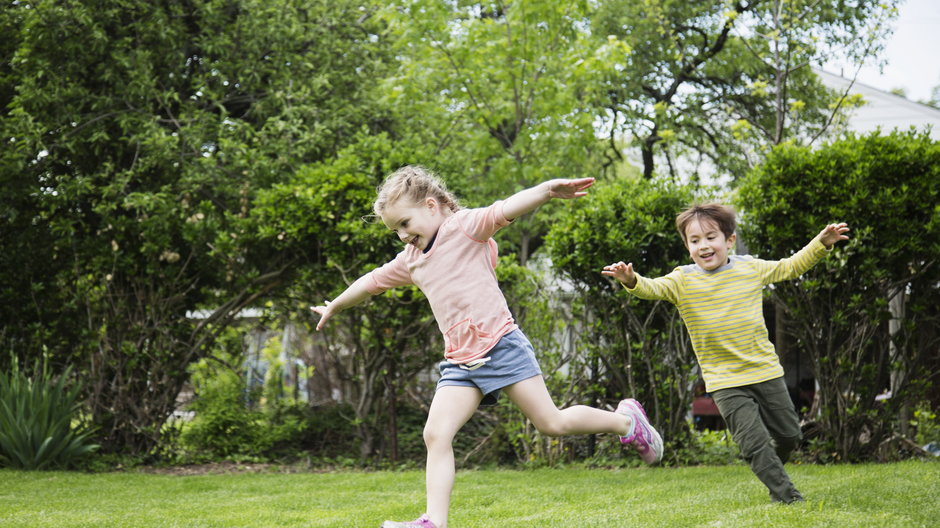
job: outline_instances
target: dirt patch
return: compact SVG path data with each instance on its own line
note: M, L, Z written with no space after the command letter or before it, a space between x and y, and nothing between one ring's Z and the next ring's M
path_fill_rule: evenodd
M188 476L223 474L258 473L302 473L321 472L314 468L304 465L290 465L263 463L244 463L223 461L213 463L172 466L142 466L134 469L143 473Z

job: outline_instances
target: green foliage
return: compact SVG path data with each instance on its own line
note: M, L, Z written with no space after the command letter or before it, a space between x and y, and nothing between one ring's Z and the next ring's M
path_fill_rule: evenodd
M916 428L915 442L921 446L931 443L940 443L940 420L937 413L932 411L929 405L922 403L916 407L913 414L913 418L910 422L910 425Z
M189 409L194 412L193 421L182 425L182 432L172 455L179 461L190 462L225 460L242 461L274 461L299 455L323 457L336 453L338 445L344 445L338 453L347 454L350 446L337 442L331 435L352 430L347 420L337 420L328 407L325 411L310 409L306 403L275 399L272 394L260 405L251 404L259 401L263 389L250 392L239 371L220 368L202 372L195 384L195 397ZM323 441L321 435L333 441L333 445Z
M616 67L601 69L603 78L589 92L611 129L611 137L622 135L642 151L644 176L649 179L664 164L673 177L679 178L675 157L684 156L692 163L706 161L705 166L737 179L761 159L766 148L788 139L811 139L826 128L840 95L826 90L806 65L844 56L848 63L860 63L878 50L889 29L885 22L895 15L894 2L859 2L848 5L840 0L769 2L730 2L723 0L680 2L668 0L604 0L591 17L592 34L600 50L617 42L619 53L609 55Z
M184 450L191 450L202 455L217 458L260 457L268 452L272 446L272 439L269 434L270 430L263 422L263 413L249 409L245 384L235 372L212 380L200 389L191 407L195 414L195 420L184 429L180 439Z
M317 319L309 313L309 305L334 298L358 277L392 259L401 248L400 240L371 215L376 188L388 172L409 155L407 149L393 150L391 140L385 135L359 135L358 141L346 148L333 160L304 167L288 180L260 193L252 213L259 239L270 240L284 253L295 255L294 283L286 292L287 301L280 312L312 333ZM441 356L440 335L423 295L415 288L397 288L337 316L318 334L320 350L330 358L342 378L356 381L344 396L353 403L358 442L364 459L388 452L395 428L393 424L399 393Z
M740 452L737 446L732 440L730 432L726 430L716 431L706 430L702 431L694 431L691 436L691 440L686 448L680 450L677 454L677 465L681 466L694 465L726 465L740 463Z
M0 466L31 470L68 468L77 464L99 447L89 442L92 430L83 426L74 427L72 422L80 416L81 404L79 400L80 384L67 386L71 372L70 368L55 378L37 362L30 377L20 369L17 361L13 361L10 371L0 371Z
M935 85L931 90L930 99L923 101L918 101L922 104L925 104L934 108L940 109L940 85Z
M350 409L343 405L312 407L302 400L295 400L285 388L281 379L268 375L263 386L248 388L244 370L244 326L230 328L221 336L211 357L202 359L190 367L193 399L188 409L194 413L193 420L174 424L180 432L178 438L166 438L165 460L173 462L258 461L282 461L302 456L319 459L341 456L355 456L356 442L350 440L355 436ZM267 348L270 354L280 345L271 345L272 339ZM277 360L276 353L268 359Z
M613 294L620 292L621 287L599 273L604 265L620 260L633 263L636 271L647 276L663 275L688 260L688 254L675 227L675 217L694 200L693 187L680 186L663 179L652 181L622 179L602 183L592 190L590 198L576 202L571 208L569 214L558 217L546 239L555 266L593 288Z
M330 158L362 130L379 128L381 118L366 90L386 58L374 20L364 15L370 4L356 1L170 1L110 0L103 2L12 2L0 7L0 26L5 27L0 70L0 131L5 147L0 158L0 234L7 250L0 254L0 339L26 358L44 342L55 365L75 364L87 378L91 412L106 451L150 451L186 377L186 366L208 352L211 342L239 310L284 284L295 254L276 251L271 241L255 239L250 210L256 192L288 177L303 164ZM214 310L208 319L192 322L186 314L202 307Z
M256 230L254 236L259 243L270 243L276 251L291 254L300 264L297 269L299 288L314 288L308 296L318 295L331 298L346 288L341 278L353 279L363 272L394 256L397 240L380 221L372 217L372 204L384 176L408 158L406 152L394 152L391 140L384 134L377 135L357 134L355 142L338 153L335 159L304 166L285 180L259 192L252 205L250 223Z
M597 401L615 405L620 398L634 397L643 402L654 424L669 442L682 445L689 433L685 415L691 401L691 386L696 364L687 335L674 307L664 302L649 302L633 298L618 284L601 275L603 266L620 260L633 263L635 271L646 276L661 276L688 260L688 254L675 228L675 216L691 202L694 195L692 189L659 180L645 181L616 180L597 187L589 199L580 202L566 215L555 222L547 237L547 243L554 266L576 285L574 321L578 324L579 346L584 353L573 368L590 373L587 390Z
M442 173L467 206L483 206L550 178L597 174L600 145L595 136L595 115L582 94L595 78L599 63L592 60L583 25L591 4L582 0L561 3L550 0L530 0L524 3L488 4L422 0L388 3L380 12L394 38L399 67L381 83L383 101L404 125L402 142L413 147L425 164ZM523 264L537 249L546 230L544 216L534 215L518 219L500 239L504 251L515 253Z
M835 248L830 256L798 280L780 284L771 292L794 323L788 327L798 341L797 345L813 360L816 377L820 385L822 437L819 442L824 452L834 452L845 461L874 457L879 442L901 425L897 415L905 406L921 401L926 386L937 378L933 354L940 339L937 330L940 319L940 268L936 260L940 247L940 146L924 132L910 131L850 136L814 150L790 144L780 146L742 184L737 197L742 212L741 232L751 253L766 259L790 256L830 222L845 221L852 227L851 239ZM894 396L880 405L874 397L889 389Z
M332 298L358 275L390 259L400 247L381 225L364 221L381 177L404 163L422 163L438 170L468 206L482 205L549 178L588 175L616 178L632 171L622 153L626 142L638 137L671 155L699 149L717 166L740 166L755 133L769 129L769 97L781 94L762 63L744 60L745 53L789 40L764 23L745 47L744 30L731 34L718 61L702 63L738 7L722 2L531 1L501 5L421 0L379 3L355 0L191 1L81 0L70 2L10 2L0 7L0 186L0 240L0 342L25 359L47 345L54 369L73 363L86 380L90 412L105 451L150 453L159 439L192 363L212 352L212 345L242 308L271 301L278 317L309 325L309 303ZM349 384L358 446L367 454L386 452L400 398L416 374L439 357L439 338L421 292L405 287L337 318L320 342ZM605 344L583 343L593 354L583 366L592 375L569 392L562 377L552 390L578 401L600 402L615 397L601 388L602 373L632 366L632 346L678 339L677 322L656 319L647 330L636 315L627 318L630 327L600 329ZM664 241L671 229L661 216L637 219L651 236L631 241L633 256L605 249L604 256L571 272L587 278L616 255L629 256L649 274L681 259ZM523 264L538 253L552 215L569 204L548 204L541 212L518 220L497 237L502 248ZM530 309L523 293L509 300L553 367L570 362L557 350L547 297ZM849 32L882 5L868 2L840 10L823 1L794 35L798 42L817 26L828 40L838 23ZM811 124L829 102L808 73L792 71L785 104ZM613 392L650 391L629 378L616 380ZM604 364L606 346L621 350L628 357ZM610 283L596 278L583 284L613 293ZM598 123L610 123L605 143L595 137ZM604 313L588 301L575 316ZM600 228L609 246L618 243L612 230ZM186 314L210 308L208 318L193 320ZM803 61L813 53L794 47L793 57ZM599 235L581 230L577 246ZM520 291L535 285L519 271ZM750 2L747 9L770 9L770 3ZM603 319L585 317L589 331Z

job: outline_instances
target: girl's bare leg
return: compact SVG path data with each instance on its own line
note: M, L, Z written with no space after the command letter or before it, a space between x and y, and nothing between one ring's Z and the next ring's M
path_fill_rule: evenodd
M560 409L553 402L542 377L536 376L505 388L504 390L509 397L533 423L540 432L549 436L560 436L574 434L613 433L623 436L629 434L633 428L632 419L625 415L581 405Z
M453 440L457 432L470 418L479 406L483 396L479 389L474 387L454 386L439 387L433 398L424 432L424 439L428 450L426 476L427 500L427 513L434 524L439 528L445 528L447 524L450 500L455 477L455 462L453 450Z

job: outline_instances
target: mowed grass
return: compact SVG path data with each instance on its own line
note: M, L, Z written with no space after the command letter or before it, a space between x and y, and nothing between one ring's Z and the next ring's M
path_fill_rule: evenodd
M940 463L912 461L885 465L788 466L791 475L808 500L795 506L771 505L766 490L745 466L602 470L589 469L488 470L459 471L452 504L450 528L519 527L629 527L638 526L689 527L940 527ZM411 520L424 510L424 472L350 472L294 474L262 473L180 476L132 472L99 474L0 470L0 527L378 527L383 519Z

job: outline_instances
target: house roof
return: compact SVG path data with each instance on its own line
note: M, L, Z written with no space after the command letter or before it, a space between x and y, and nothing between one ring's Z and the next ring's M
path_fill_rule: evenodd
M849 110L848 129L860 133L867 133L880 128L884 133L896 128L906 130L913 126L920 130L931 127L930 137L935 140L940 140L940 110L870 86L818 69L813 70L823 83L829 88L841 91L848 89L850 94L860 94L864 99L866 104L858 108Z

